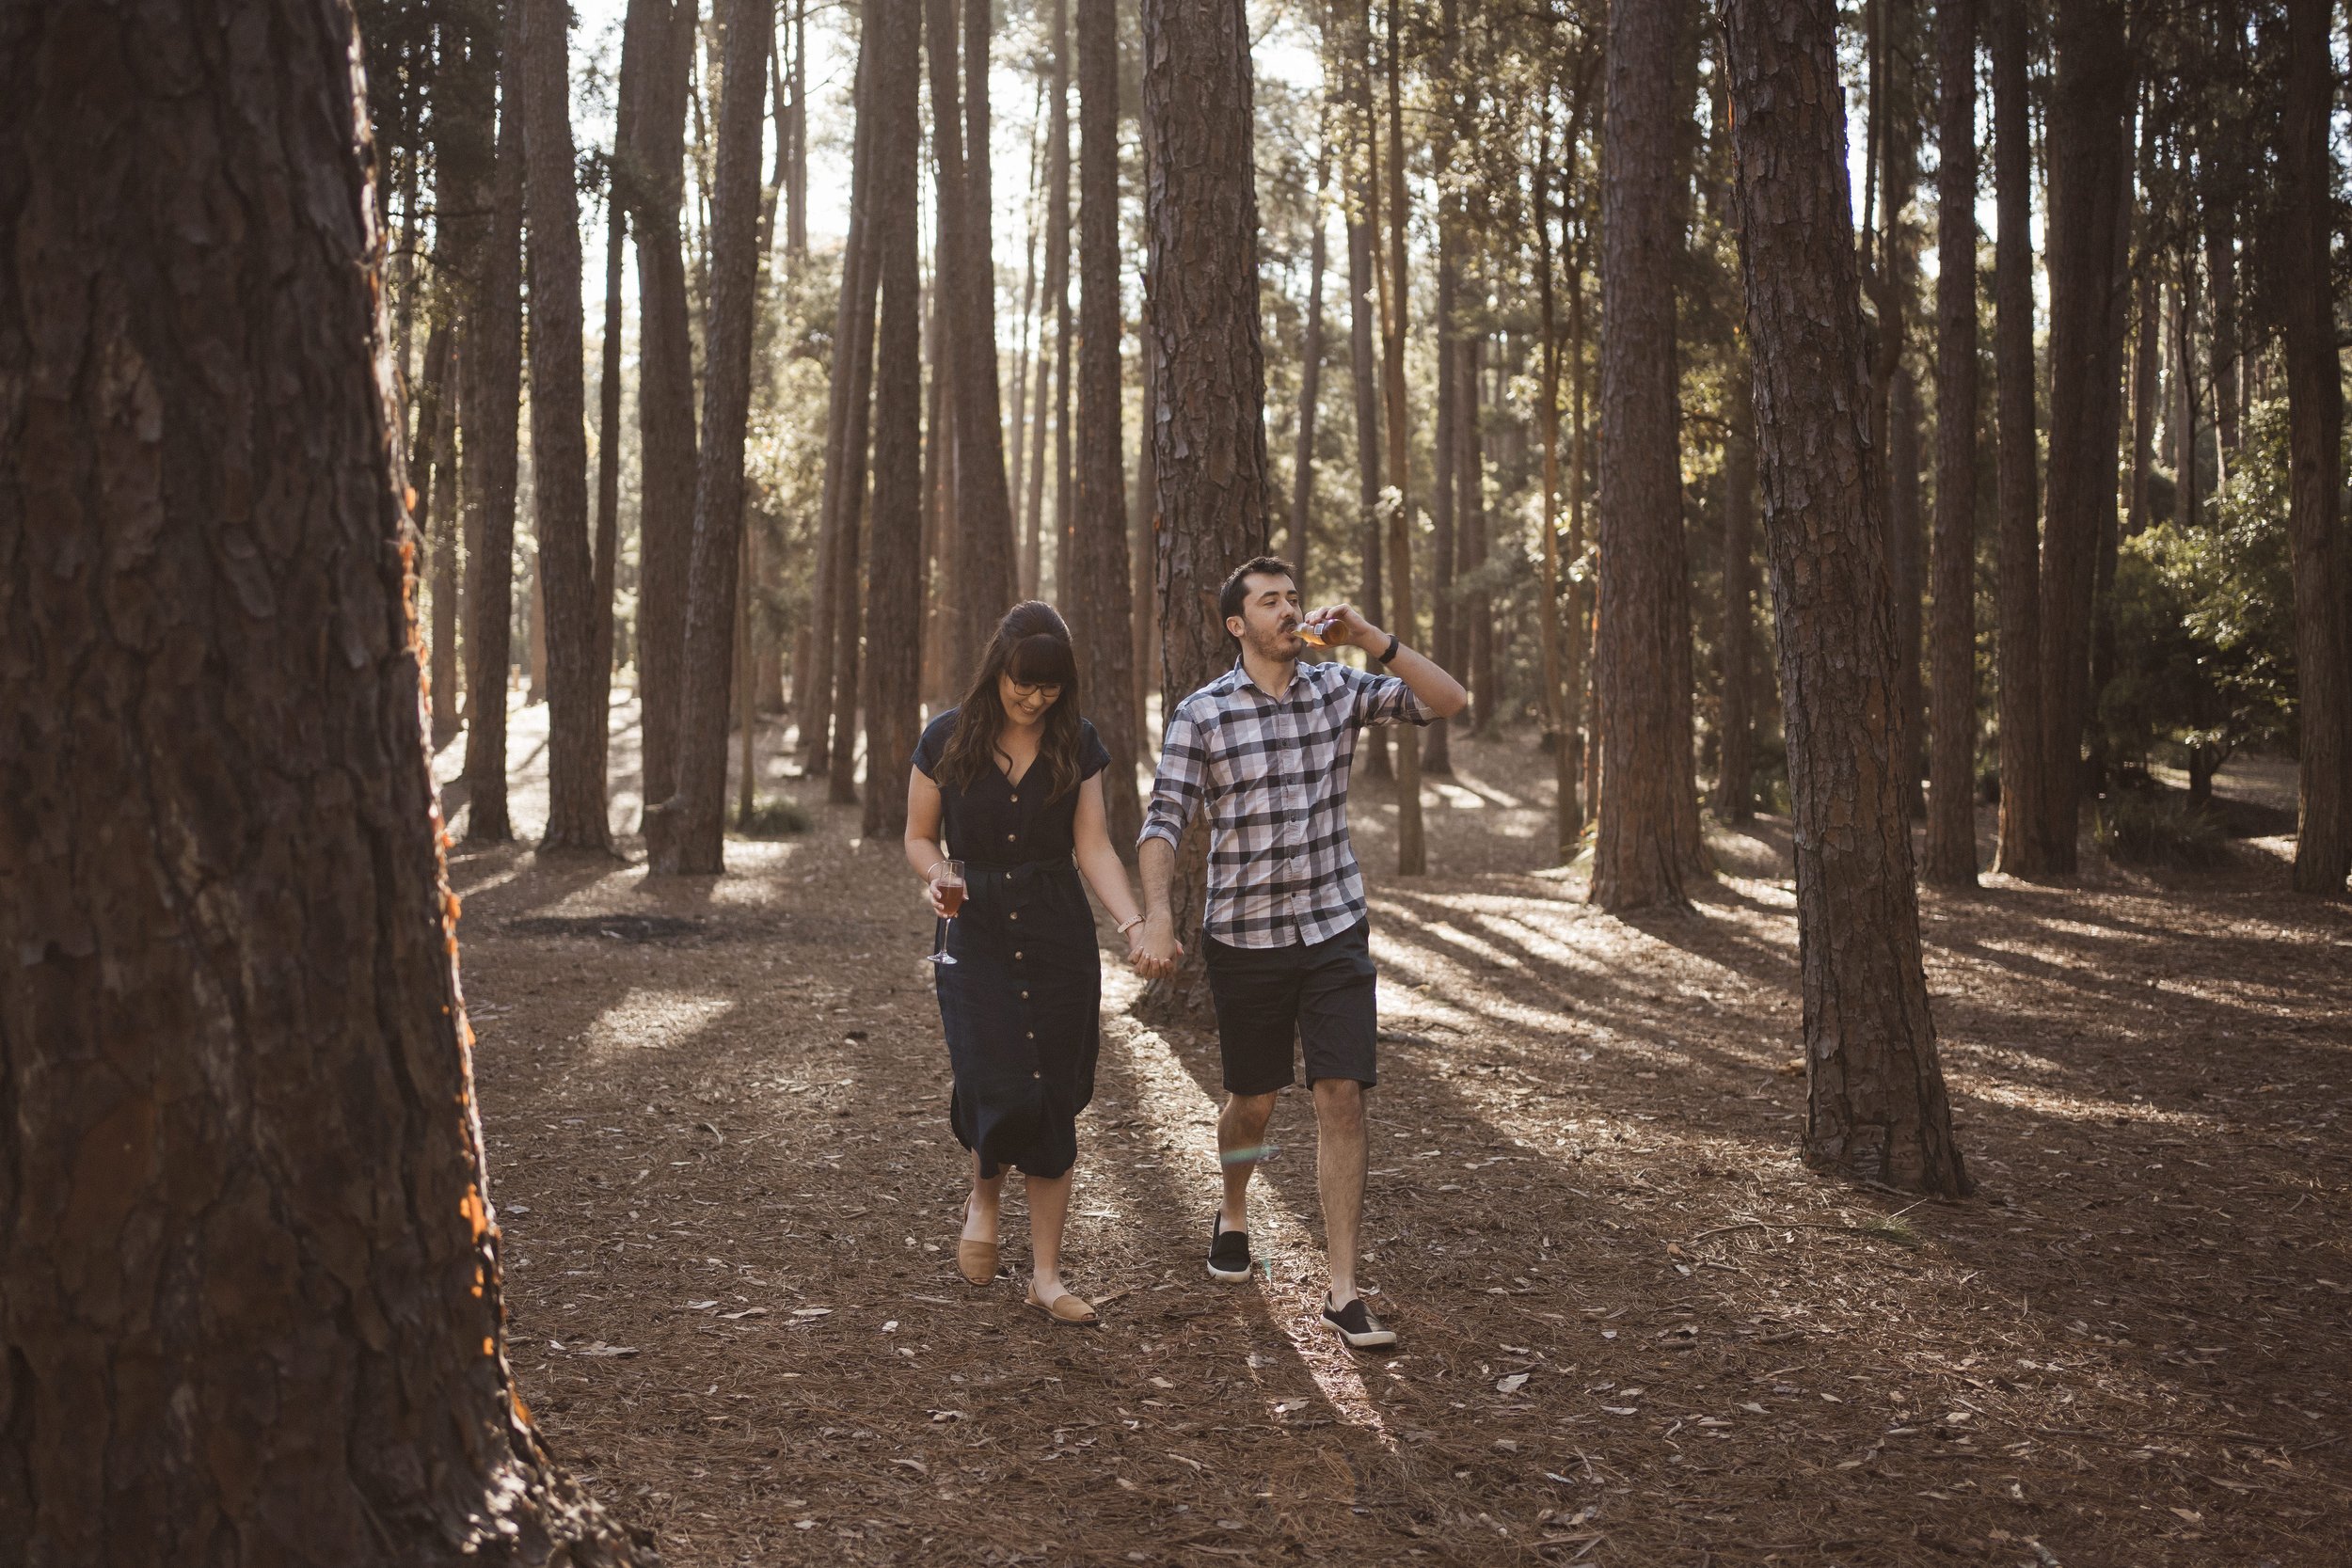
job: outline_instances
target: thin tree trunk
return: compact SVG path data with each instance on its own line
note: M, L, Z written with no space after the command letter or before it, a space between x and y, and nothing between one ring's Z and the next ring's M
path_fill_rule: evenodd
M926 0L926 45L929 52L941 245L937 262L950 369L955 378L955 567L948 588L956 609L945 665L953 673L966 670L1012 599L1017 584L1015 543L1004 459L993 326L993 271L989 244L992 217L986 204L987 168L985 136L967 153L954 0ZM988 20L984 10L967 28L967 43L977 40L961 72L976 101L974 121L985 125ZM965 5L985 8L990 0L965 0Z
M1028 406L1028 371L1033 358L1041 358L1043 340L1038 309L1039 260L1041 222L1039 215L1041 174L1045 151L1041 135L1032 147L1024 283L1012 371L1013 397L1009 432L1009 493L1017 521L1027 519L1021 524L1020 591L1025 598L1039 597L1041 564L1041 545L1035 510L1027 507L1025 481L1033 485L1037 477L1033 469L1025 472ZM1042 120L1043 83L1040 81L1038 119ZM1041 327L1033 355L1031 337L1033 324Z
M1454 322L1460 280L1454 198L1444 182L1445 153L1441 145L1432 150L1440 189L1437 225L1436 355L1438 374L1432 436L1429 545L1432 657L1451 670L1461 671L1454 598L1454 562L1456 546L1456 489L1454 471L1459 457L1458 411L1462 400L1460 340ZM1450 722L1441 718L1426 727L1421 736L1421 765L1422 773L1450 776ZM1440 141L1452 117L1441 113L1436 119Z
M1080 189L1078 362L1073 581L1062 599L1072 615L1088 712L1112 761L1102 777L1110 840L1121 847L1135 844L1142 827L1142 804L1136 783L1139 716L1133 708L1132 612L1121 424L1119 198L1117 0L1077 0L1077 68L1080 84Z
M436 752L455 731L458 723L456 624L460 522L456 509L453 435L458 402L453 366L458 363L454 333L447 323L439 323L429 333L425 357L424 391L419 412L420 464L412 463L410 470L424 482L415 486L415 523L427 553L431 593L430 680L431 742Z
M2352 630L2339 506L2343 396L2328 266L2335 175L2328 143L2336 96L2328 36L2331 7L2326 0L2288 0L2289 75L2281 131L2280 164L2286 179L2287 232L2281 248L2289 405L2290 526L2295 579L2300 735L2298 844L2292 880L2298 892L2334 895L2343 891L2352 860Z
M1756 418L1788 722L1808 1100L1804 1156L1813 1167L1922 1192L1959 1196L1971 1187L1950 1125L1924 974L1903 792L1883 720L1893 699L1894 656L1890 583L1880 510L1883 481L1864 420L1867 381L1836 64L1836 0L1729 0L1725 12L1736 167L1735 208L1743 240L1746 306L1755 366Z
M867 768L861 832L869 840L895 838L905 829L906 767L919 735L921 638L923 508L921 339L925 311L918 256L920 0L871 0L867 24L876 47L877 75L866 110L879 117L872 229L881 293L873 401L874 467L871 557L867 575L866 625L885 630L872 639L866 661L865 701Z
M538 570L533 614L544 617L548 666L549 816L541 847L610 851L606 771L609 674L598 658L604 641L596 630L586 441L581 240L574 145L569 118L568 8L563 0L519 0L525 10L523 92L527 181L526 211L532 484Z
M1357 0L1342 25L1345 53L1343 79L1354 108L1354 122L1359 144L1343 161L1343 187L1348 206L1347 222L1351 378L1354 398L1361 555L1359 609L1377 625L1382 621L1384 597L1380 502L1383 488L1376 349L1376 232L1369 215L1376 209L1376 128L1371 93L1369 0ZM1362 737L1368 776L1385 780L1391 774L1388 731L1376 727Z
M649 866L657 875L715 874L723 869L727 700L731 689L735 587L744 505L744 456L758 261L756 248L763 111L759 85L764 77L774 9L769 0L728 0L710 247L711 272L705 389L687 610L686 662L677 793L646 812Z
M862 322L852 350L845 449L848 455L840 496L830 593L833 598L833 690L830 707L833 731L828 758L828 800L834 805L855 803L856 736L864 644L859 611L865 586L861 580L862 528L869 479L867 457L872 401L873 356L878 328L873 293L879 282L880 253L871 249L874 220L869 220L868 250L858 284L868 295L860 305Z
M1589 229L1572 233L1565 209L1563 241L1569 307L1570 430L1567 495L1569 520L1568 560L1571 565L1569 637L1566 652L1566 684L1577 710L1572 728L1582 786L1583 818L1578 825L1579 837L1598 814L1599 774L1597 662L1593 657L1597 636L1597 550L1588 550L1585 506L1591 479L1586 400L1584 281ZM1564 190L1575 191L1576 124L1572 123L1564 167Z
M1497 669L1498 629L1489 594L1482 589L1461 590L1461 578L1474 576L1487 562L1487 531L1484 494L1484 446L1481 407L1483 334L1464 337L1460 351L1466 362L1457 379L1456 440L1457 531L1455 559L1458 632L1454 657L1468 672L1474 705L1469 712L1469 726L1474 733L1491 728L1499 711L1500 687Z
M1756 577L1754 535L1756 475L1752 371L1747 353L1740 353L1725 400L1727 428L1724 439L1724 620L1720 641L1723 673L1718 777L1712 803L1715 818L1726 825L1743 825L1754 818L1754 602Z
M650 807L675 791L686 592L697 460L691 333L682 230L685 136L697 0L630 0L624 33L620 119L630 134L621 144L620 177L636 252L640 294L638 407L640 476L638 602L635 642L640 705L643 800Z
M786 192L787 254L798 266L808 260L807 208L807 46L806 24L808 0L794 0L790 120L791 156Z
M2132 106L2133 67L2125 33L2122 0L2058 0L2055 24L2057 71L2050 108L2050 308L2051 405L2047 526L2041 587L2042 724L2042 832L2054 871L2071 874L2076 866L2082 746L2088 721L2089 667L2097 549L2116 508L2121 391L2120 342L2113 327L2122 301L2119 283L2128 190L2128 123Z
M513 602L513 557L521 390L521 234L525 181L521 97L521 3L507 6L501 30L498 134L474 322L468 324L464 406L469 428L464 445L468 506L479 509L469 530L479 545L467 606L471 620L466 640L469 708L465 766L469 843L501 843L512 838L506 774L506 746Z
M1054 67L1048 106L1048 183L1047 205L1048 253L1046 299L1055 318L1055 349L1053 364L1053 551L1056 594L1067 606L1081 590L1073 572L1073 453L1072 418L1073 319L1070 266L1072 218L1068 109L1071 58L1067 0L1056 0L1053 15ZM1041 441L1038 451L1041 462L1044 449Z
M1938 0L1935 19L1939 81L1937 204L1936 491L1932 551L1933 624L1931 632L1930 806L1922 876L1939 886L1975 886L1977 881L1974 790L1977 704L1975 678L1975 532L1978 418L1977 170L1975 65L1977 0Z
M1597 640L1600 761L1599 824L1590 897L1602 908L1620 912L1686 902L1682 871L1698 847L1682 842L1686 796L1694 796L1688 722L1677 731L1674 688L1689 632L1679 588L1687 577L1681 514L1674 278L1681 245L1673 224L1677 132L1675 66L1690 10L1685 0L1660 0L1656 5L1613 8L1606 44L1605 152L1602 161L1602 286L1599 631Z
M469 1066L454 926L424 735L397 392L380 372L390 353L358 42L348 8L215 2L146 12L52 7L11 13L0 59L0 387L8 482L0 487L0 733L8 736L8 811L0 816L0 923L9 964L0 1021L0 1543L9 1561L108 1568L282 1560L371 1567L633 1561L633 1543L554 1463L512 1388L496 1220Z
M614 611L619 531L620 430L622 395L620 341L623 330L626 218L619 201L609 198L605 307L600 372L596 508L591 589L593 623L596 637L594 655L601 691L609 710L615 635Z
M1302 341L1291 509L1285 547L1298 574L1302 594L1321 602L1330 594L1312 586L1311 539L1315 473L1315 449L1324 351L1324 277L1327 262L1327 193L1331 152L1327 114L1318 148L1315 192L1311 210L1314 225L1310 246L1308 304Z
M2040 667L2039 460L2035 383L2033 262L2028 227L2033 180L2028 112L2027 0L1995 0L1992 43L1996 208L1994 355L1997 441L1997 702L1999 789L1996 869L2013 877L2047 876L2055 867L2041 832L2042 699Z
M834 360L829 379L825 467L820 494L818 553L811 592L811 655L798 722L803 774L829 771L835 704L841 565L845 531L852 552L866 485L865 404L869 395L876 274L870 231L873 146L878 121L866 107L875 63L863 40L871 16L864 18L853 99L855 118L849 230L845 240L834 330Z
M2171 427L2176 468L2176 517L2186 525L2194 525L2201 517L2203 487L2200 473L2198 443L2198 400L2195 364L2194 293L2190 261L2184 256L2178 257L2174 279L2170 288L2173 359Z
M1380 288L1384 416L1391 504L1388 505L1386 550L1391 632L1409 640L1417 635L1412 557L1413 533L1405 356L1409 279L1407 254L1408 212L1404 173L1400 0L1387 0L1388 249L1387 267L1375 270ZM1420 749L1405 737L1396 747L1398 875L1414 877L1426 871L1420 781ZM1375 196L1370 223L1376 238L1380 232L1379 179L1368 182Z
M2132 362L2132 431L2125 535L2137 536L2153 522L2152 491L2153 448L2162 357L2162 328L2157 264L2160 254L2154 244L2155 214L2144 204L2140 221L2143 232L2138 269L2134 282L2136 321Z
M1143 108L1147 149L1148 295L1156 377L1152 427L1159 524L1155 587L1160 606L1163 713L1232 665L1231 641L1216 608L1216 588L1231 566L1266 549L1270 480L1263 431L1263 365L1259 323L1251 44L1243 0L1143 0ZM1207 824L1196 818L1181 853L1175 914L1178 930L1197 930L1204 905ZM1174 980L1155 982L1146 1001L1152 1008L1198 1008L1204 976L1200 952L1191 949Z
M1131 525L1130 565L1134 700L1140 760L1146 746L1156 752L1156 744L1150 741L1150 699L1161 689L1162 678L1156 576L1158 523L1155 447L1157 372L1155 341L1148 297L1143 304L1139 349L1139 436ZM1148 166L1150 142L1143 143Z
M1581 830L1574 680L1570 673L1575 642L1574 600L1560 539L1559 392L1561 384L1553 267L1554 254L1549 225L1551 110L1548 86L1540 115L1538 152L1530 187L1538 259L1537 281L1541 337L1541 381L1537 415L1542 454L1543 512L1541 557L1543 612L1539 625L1543 664L1546 726L1553 759L1555 789L1554 837L1555 863L1565 865L1574 859ZM1571 170L1578 117L1571 115L1566 163ZM1563 180L1564 198L1573 178Z

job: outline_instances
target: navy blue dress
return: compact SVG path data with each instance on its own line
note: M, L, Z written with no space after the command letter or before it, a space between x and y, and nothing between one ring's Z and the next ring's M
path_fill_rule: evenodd
M993 1179L1009 1164L1034 1178L1054 1179L1072 1169L1076 1154L1075 1117L1091 1099L1098 1053L1101 974L1093 914L1073 859L1077 790L1050 800L1044 770L1034 765L1017 786L993 765L966 790L938 778L940 763L957 720L953 708L930 722L914 754L913 765L940 785L946 853L965 862L967 891L960 914L946 925L947 949L959 962L934 967L939 1005L953 1073L950 1121L958 1140L978 1155L981 1176ZM1091 725L1081 721L1080 781L1098 774L1110 760Z

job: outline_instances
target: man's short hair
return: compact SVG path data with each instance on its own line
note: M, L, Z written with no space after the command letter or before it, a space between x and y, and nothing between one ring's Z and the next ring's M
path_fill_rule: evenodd
M1260 555L1234 568L1221 585L1218 602L1221 621L1241 615L1247 595L1246 579L1252 575L1280 576L1289 578L1295 587L1298 574L1287 561L1269 555Z

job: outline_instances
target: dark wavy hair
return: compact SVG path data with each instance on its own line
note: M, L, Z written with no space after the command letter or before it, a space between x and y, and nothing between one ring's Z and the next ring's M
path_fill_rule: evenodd
M987 768L997 768L997 739L1008 719L998 692L998 676L1008 674L1021 685L1058 685L1061 695L1046 712L1036 768L1043 768L1049 800L1074 791L1080 781L1080 712L1077 668L1070 632L1061 616L1048 604L1033 600L1018 604L1005 614L980 660L944 751L938 778L968 791Z

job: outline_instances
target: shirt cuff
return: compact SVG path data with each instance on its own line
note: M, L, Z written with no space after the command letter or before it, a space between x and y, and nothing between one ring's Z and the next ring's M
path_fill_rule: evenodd
M1139 834L1136 844L1138 849L1144 843L1156 838L1165 841L1173 848L1181 848L1181 830L1164 821L1152 820L1146 823Z

